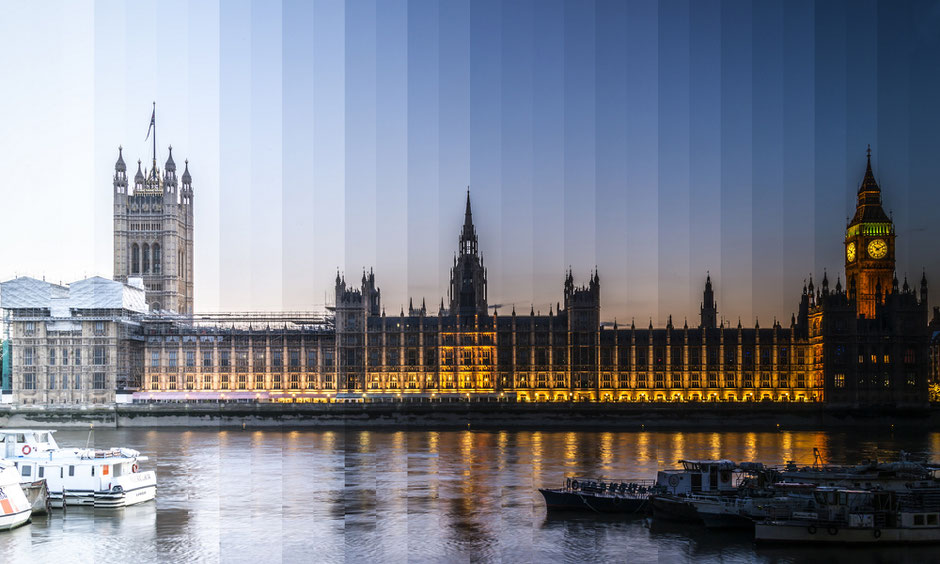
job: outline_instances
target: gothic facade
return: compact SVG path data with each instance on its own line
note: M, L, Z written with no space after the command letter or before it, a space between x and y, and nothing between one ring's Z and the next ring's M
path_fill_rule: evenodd
M845 226L845 274L831 284L828 275L804 285L796 315L785 325L743 327L720 324L711 277L706 275L698 324L655 328L601 324L601 278L597 270L580 286L570 271L563 277L563 300L546 315L534 312L503 314L488 306L487 277L472 216L469 194L449 284L448 300L432 314L425 303L390 316L384 311L374 272L364 272L356 287L337 273L334 310L326 314L275 313L192 315L192 187L187 169L178 192L172 154L163 173L137 171L134 193L128 194L123 159L115 167L115 276L131 284L80 281L67 288L19 279L5 284L30 299L2 304L13 328L12 379L16 402L104 402L131 391L135 401L534 401L813 401L852 406L919 406L928 400L928 372L940 355L930 353L930 331L940 331L940 321L927 328L928 292L925 275L917 288L895 277L894 225L882 208L881 193L869 162L859 188L855 217ZM89 298L64 308L65 296L102 295L105 286L114 294L105 305Z
M778 322L766 328L719 325L711 278L706 276L698 326L677 326L670 321L665 328L602 325L600 273L593 271L586 285L577 286L570 270L564 278L563 302L546 314L488 311L486 277L468 197L449 286L449 303L429 314L426 304L386 316L373 272L364 273L356 288L338 274L335 283L335 309L331 325L289 320L281 329L244 319L238 329L215 325L194 330L184 322L145 321L147 348L143 400L179 397L241 397L282 401L352 401L476 399L534 401L819 401L840 405L919 405L926 401L929 357L927 322L927 279L921 278L919 293L894 275L894 226L881 207L881 193L869 164L859 189L856 215L846 228L845 288L840 277L833 286L825 274L817 287L812 279L804 286L797 313L786 327Z
M154 158L150 171L142 170L139 159L132 192L129 190L125 164L120 146L113 179L114 267L114 280L125 283L132 278L142 278L151 310L184 313L193 313L193 188L187 160L182 175L178 178L171 145L162 175Z

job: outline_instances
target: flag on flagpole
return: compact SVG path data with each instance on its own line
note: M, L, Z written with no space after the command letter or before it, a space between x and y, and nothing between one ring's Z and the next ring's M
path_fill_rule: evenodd
M146 142L149 138L151 132L155 126L155 107L154 107L151 119L150 125L148 129L147 138L146 136L145 140Z

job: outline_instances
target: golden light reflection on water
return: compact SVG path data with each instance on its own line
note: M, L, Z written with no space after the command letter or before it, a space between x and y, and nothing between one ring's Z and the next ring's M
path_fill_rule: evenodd
M637 462L642 463L646 463L650 462L651 458L649 450L650 446L650 433L645 431L639 433L637 436Z
M473 460L473 436L471 431L462 431L460 439L460 456L463 466L462 475L465 477L470 477Z
M117 514L69 512L65 529L60 519L36 520L30 527L0 535L0 540L28 536L26 543L51 551L66 563L91 537L97 547L106 546L121 562L159 546L164 561L225 561L234 557L248 561L303 561L303 554L336 554L352 561L395 561L408 559L434 561L481 560L511 560L512 554L504 548L531 544L533 554L560 555L571 560L619 561L626 546L635 561L654 561L659 553L675 555L677 542L692 548L673 559L694 561L767 559L767 553L754 555L750 536L726 542L724 535L704 553L702 536L688 542L680 535L655 535L641 525L627 526L617 521L546 520L541 498L532 487L559 486L576 463L578 474L605 479L649 479L680 457L746 459L775 464L792 458L810 464L814 446L846 461L856 461L871 453L884 460L901 450L940 453L940 432L901 434L854 432L683 432L681 437L671 432L488 432L297 431L266 429L263 446L256 443L254 430L202 431L95 430L98 442L140 448L147 439L148 455L161 456L161 489L149 515L130 509ZM257 480L275 479L275 487L245 495L250 521L240 498L231 494ZM206 468L206 452L226 443L227 466ZM62 444L84 445L87 431L63 431ZM399 463L387 460L405 451L408 472L381 473ZM271 467L272 455L283 444L283 471ZM357 450L364 440L372 453L362 457ZM876 552L882 561L896 561L891 552ZM262 541L277 538L277 548ZM116 534L100 535L103 526ZM286 448L291 441L298 441L297 449ZM609 550L598 557L597 546Z
M930 460L933 462L940 460L940 433L931 433L928 438L928 443L930 446Z
M793 437L791 431L784 431L781 435L781 454L782 458L781 463L785 463L790 460L793 460Z
M673 435L672 443L672 447L674 455L673 458L676 460L681 460L686 458L685 453L685 437L682 432L678 432Z
M507 431L500 431L497 436L497 468L501 473L505 468L506 464L507 448L509 437Z
M535 484L542 484L543 460L543 437L541 432L533 432L531 435L531 451L532 457L531 461L533 480Z
M359 442L360 452L365 453L369 452L371 444L371 433L368 431L361 431L359 434Z
M748 432L745 436L745 449L742 461L757 461L758 457L757 453L758 451L757 434L753 432Z
M722 459L724 456L722 450L723 443L722 442L722 433L710 433L709 438L710 458L715 460Z
M572 467L576 467L578 464L579 454L578 433L570 432L565 434L564 442L565 446L565 466Z

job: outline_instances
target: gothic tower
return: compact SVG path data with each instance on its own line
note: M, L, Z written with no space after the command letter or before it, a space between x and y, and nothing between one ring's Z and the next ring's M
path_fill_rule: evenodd
M113 183L114 211L114 279L123 282L138 277L143 279L147 302L152 310L162 310L188 314L193 313L193 193L187 159L183 175L178 179L171 146L162 177L154 159L151 170L141 170L141 160L134 181L133 192L129 191L122 150L119 146L119 157L116 163Z
M871 153L870 146L867 153L867 166L865 174L857 193L857 206L855 215L847 227L845 241L845 270L849 297L855 296L857 315L870 319L875 317L876 305L892 287L895 268L895 231L893 223L883 209L880 189L873 175L870 158Z
M470 197L468 188L465 215L465 220L459 240L459 252L454 261L454 265L451 270L451 279L449 293L451 315L466 316L478 315L487 316L487 304L486 271L478 252L478 240L472 220Z
M717 306L714 300L714 294L710 277L708 273L703 294L703 300L700 311L700 328L707 329L714 329L717 325Z

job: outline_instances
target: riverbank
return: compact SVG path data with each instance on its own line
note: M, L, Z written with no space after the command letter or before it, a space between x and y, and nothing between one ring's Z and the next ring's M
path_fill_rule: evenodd
M640 430L644 429L819 430L846 428L920 428L940 426L940 404L922 408L867 408L836 407L819 404L742 403L730 404L657 403L645 404L602 403L458 403L279 404L251 403L196 404L142 404L76 407L52 406L3 406L0 410L0 425L7 427L187 427L307 427L334 428L501 429Z

